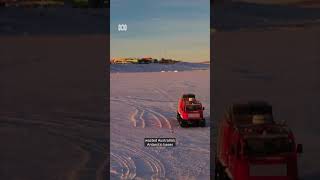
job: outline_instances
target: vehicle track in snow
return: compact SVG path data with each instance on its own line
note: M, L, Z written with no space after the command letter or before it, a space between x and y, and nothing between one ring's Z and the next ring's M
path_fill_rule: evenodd
M0 127L4 125L7 126L12 126L18 128L20 127L35 128L46 130L49 135L59 138L66 139L69 143L78 147L85 155L83 161L79 163L78 167L71 172L70 173L70 179L75 179L80 180L88 178L93 179L104 179L106 163L107 158L105 154L106 150L106 146L101 141L101 133L104 129L102 128L106 123L104 118L91 114L86 114L58 112L52 112L47 114L36 114L36 113L18 116L12 113L4 113L0 114ZM97 126L101 128L95 133L88 135L87 132L88 129L97 129Z
M136 126L137 128L137 121L136 117L139 112L138 108L137 110L136 108L135 110L130 116L130 120L135 128Z
M145 113L145 110L142 110L138 108L135 108L135 111L131 114L130 115L130 119L134 127L140 127L145 128L146 126L145 119L143 117Z
M174 98L170 96L168 92L160 88L156 88L155 87L154 92L158 93L158 94L166 99L168 99L168 101L167 101L169 104L170 109L174 110L175 108L174 104L176 103L173 103L177 100L175 99Z
M147 127L153 123L151 122L157 122L157 127L163 128L167 128L171 130L173 130L173 125L171 124L175 124L171 120L161 113L150 108L140 104L136 101L132 101L131 99L123 98L119 98L111 97L110 100L113 101L124 103L131 106L135 108L135 112L131 113L129 118L132 123L134 127L137 127L137 124L141 124L138 126L143 128ZM148 119L144 118L144 116L149 116L153 117Z
M111 157L111 162L115 161L115 162L119 164L121 168L120 173L118 171L114 170L116 172L111 172L109 173L117 174L121 174L120 177L122 179L134 179L136 176L136 167L134 163L131 159L130 157L127 157L119 155L115 153L112 152L110 153Z
M197 95L204 104L208 103L208 72L202 72L182 72L171 75L162 73L137 73L139 74L128 73L110 74L115 76L111 83L111 94L110 98L111 114L111 152L122 157L111 157L112 162L110 171L114 176L110 179L120 179L123 171L123 177L128 177L127 165L130 170L130 174L136 174L133 179L139 180L146 179L156 179L160 180L171 179L209 179L209 128L192 127L188 128L181 128L176 118L176 112L178 100L182 93L191 91ZM160 138L158 137L171 138L177 138L176 147L169 148L161 147L144 147L144 138ZM184 81L189 81L194 84L193 89L188 88ZM128 162L133 162L135 166L130 166ZM123 159L127 160L125 166Z
M127 99L139 101L153 102L157 102L170 103L174 102L173 100L169 100L157 99L146 98L138 97L126 96L125 98Z
M118 175L121 179L153 179L151 180L165 179L166 172L164 165L156 156L141 149L129 146L124 143L112 143L112 147L120 150L116 153L111 152L111 162L117 163L121 169L116 170L112 170L114 175ZM144 167L142 172L136 168L138 164L140 167ZM115 167L115 164L111 164L111 166Z

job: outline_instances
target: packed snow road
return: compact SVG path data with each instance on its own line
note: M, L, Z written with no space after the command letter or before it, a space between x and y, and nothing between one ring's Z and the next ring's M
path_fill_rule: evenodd
M111 179L209 179L209 174L210 135L209 123L210 117L209 108L210 97L209 84L209 70L198 70L196 71L172 72L154 72L120 73L111 73L110 77L111 89L110 101L111 123L111 168L110 166ZM203 104L206 108L204 115L207 121L206 127L199 127L181 128L176 119L176 110L178 98L183 94L188 92L195 93L197 97ZM176 138L176 147L144 147L144 138Z

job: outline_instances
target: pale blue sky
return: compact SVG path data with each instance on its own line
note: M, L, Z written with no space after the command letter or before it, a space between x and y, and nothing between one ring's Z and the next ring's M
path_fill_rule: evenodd
M111 58L118 57L139 57L150 56L156 58L173 58L178 60L191 61L209 61L210 51L210 0L111 0L110 18L111 22L110 30L111 34ZM118 24L127 24L128 28L127 32L118 32Z

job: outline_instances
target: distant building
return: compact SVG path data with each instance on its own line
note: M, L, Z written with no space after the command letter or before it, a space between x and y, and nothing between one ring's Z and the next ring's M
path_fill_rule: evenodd
M146 64L153 63L153 58L149 57L146 57L139 59L139 63L142 64Z
M179 62L179 61L171 59L160 58L162 59L159 61L159 63L164 64L174 64L178 62Z
M111 64L145 64L156 63L169 64L173 64L178 62L180 61L170 59L166 59L162 58L161 60L155 59L151 57L146 57L142 58L114 58L110 60Z
M111 61L112 64L127 64L126 58L113 58Z
M136 64L139 63L139 59L135 58L127 58L126 61L128 63Z

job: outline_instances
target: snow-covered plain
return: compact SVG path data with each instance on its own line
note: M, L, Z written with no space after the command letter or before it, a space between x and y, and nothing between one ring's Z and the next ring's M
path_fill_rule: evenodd
M181 71L200 70L204 70L208 69L210 65L209 64L201 63L194 63L182 62L178 62L180 63L170 64L112 64L110 68L110 71L113 72L152 72L171 71Z
M210 151L210 133L209 122L210 116L209 109L210 96L209 83L210 75L208 64L206 70L181 71L173 72L177 67L170 67L171 73L166 69L159 69L160 65L153 65L152 72L141 72L133 71L134 64L128 68L128 73L113 73L112 69L114 65L111 65L110 83L111 87L110 102L111 123L110 127L111 131L111 162L110 167L111 179L209 179L210 172L209 168L210 161L209 157ZM197 127L181 128L176 119L176 111L177 101L181 93L193 92L206 108L205 113L205 117L207 121L206 127ZM159 137L172 138L176 138L176 147L144 147L144 138L161 138ZM115 65L122 68L122 72L128 65ZM160 72L163 70L167 72Z

